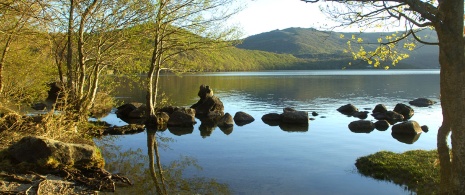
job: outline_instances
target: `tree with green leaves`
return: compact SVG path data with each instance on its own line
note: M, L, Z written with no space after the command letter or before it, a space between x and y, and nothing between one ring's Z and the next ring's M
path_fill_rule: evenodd
M28 36L32 36L38 32L36 30L41 23L42 23L41 18L43 11L42 7L39 1L32 0L28 1L1 1L0 4L0 73L0 98L4 90L5 81L4 80L4 71L7 64L7 59L10 54L10 50L13 43L22 37Z
M54 22L50 29L58 31L50 35L54 46L55 60L57 64L60 79L63 83L66 76L66 90L69 94L70 102L73 108L85 118L93 104L97 94L102 76L106 74L106 70L114 70L126 56L130 54L127 43L132 37L125 29L139 24L146 21L149 14L152 8L149 0L72 0L66 1L60 0L51 5L50 12L55 13L59 13L54 15ZM62 64L66 60L66 75ZM67 32L65 37L63 32Z
M437 144L441 169L441 194L465 194L465 120L463 116L465 109L465 98L464 29L464 0L373 0L369 1L361 0L351 0L335 1L331 0L326 3L338 4L330 9L330 16L337 17L338 21L342 21L344 25L357 25L370 27L385 26L404 26L406 30L405 36L412 34L416 41L427 44L437 44L439 48L440 80L440 89L443 120L442 124L438 131ZM427 43L415 35L417 27L426 27L434 29L438 36L438 43ZM403 37L387 43L380 43L381 48L388 44L398 42ZM368 60L371 56L375 56L379 54L374 52L362 59ZM320 0L301 0L305 2L317 2ZM448 144L449 133L451 138L451 148Z
M147 93L146 97L147 109L147 121L150 123L155 117L155 109L157 100L160 71L164 69L181 72L185 70L185 63L177 60L179 55L189 55L189 52L215 48L227 46L232 44L232 40L238 38L236 29L224 25L226 20L239 11L239 8L234 4L237 0L182 0L178 1L172 0L157 0L154 5L155 11L151 20L153 24L149 25L148 32L149 37L153 40L153 48L151 60L149 66L147 80Z

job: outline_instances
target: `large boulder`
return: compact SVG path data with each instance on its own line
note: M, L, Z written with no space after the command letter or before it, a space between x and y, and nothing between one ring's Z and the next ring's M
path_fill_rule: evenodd
M359 110L358 108L351 104L347 104L347 105L342 106L337 109L340 113L347 115L351 115L356 112L360 111Z
M351 131L355 133L368 133L372 132L375 128L375 126L373 122L366 120L357 120L359 121L354 121L349 124L348 126Z
M395 134L405 134L414 135L419 134L424 131L422 130L420 125L415 121L406 121L392 126L392 133Z
M104 161L98 149L94 146L82 144L74 144L66 143L38 136L28 136L30 137L25 137L8 148L9 155L15 160L19 162L35 163L40 166L47 168L55 168L58 166L70 166L90 168L103 168L104 164Z
M402 115L403 115L405 121L406 120L407 120L411 118L414 114L414 111L410 106L400 103L396 105L393 111L398 113Z
M118 118L142 118L145 116L145 112L146 108L145 104L136 102L130 102L132 103L127 103L122 105L118 107L117 108L116 112L115 112Z
M201 98L198 102L191 106L191 108L195 109L197 115L206 116L222 116L224 113L224 106L220 99L217 97L213 95L213 91L209 86L201 85L199 90L198 95Z
M427 107L432 105L436 103L435 101L425 98L418 98L414 100L409 102L409 104L419 107Z
M236 112L233 119L234 119L234 121L237 125L242 126L250 123L254 121L255 120L251 115L244 112L238 111L240 112Z
M179 109L173 112L169 117L168 123L167 124L168 126L172 126L187 127L192 126L196 123L195 119L195 115L196 111L193 109L189 108L185 108L183 109Z
M286 108L282 110L284 111L281 115L281 122L285 123L294 124L307 124L309 123L309 119L308 112L304 111L298 111L291 108Z

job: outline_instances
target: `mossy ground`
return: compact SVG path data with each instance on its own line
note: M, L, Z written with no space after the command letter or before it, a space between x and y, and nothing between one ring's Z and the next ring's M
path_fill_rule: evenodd
M438 154L436 150L427 151L425 150L413 150L402 153L397 153L386 151L382 151L357 159L355 164L359 172L363 175L377 179L390 181L400 185L405 186L408 190L416 192L419 194L438 194L439 188L440 168L438 162Z

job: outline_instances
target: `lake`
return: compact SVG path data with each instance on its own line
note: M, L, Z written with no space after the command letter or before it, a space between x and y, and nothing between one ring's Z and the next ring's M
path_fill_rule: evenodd
M349 130L348 123L360 119L340 114L336 108L351 103L363 111L370 111L378 104L383 104L391 111L397 103L407 104L411 100L422 97L439 102L440 91L439 82L439 70L342 70L338 71L281 71L206 73L186 74L181 76L165 75L161 77L160 90L179 106L190 106L198 101L197 92L201 84L209 85L224 104L225 112L233 115L240 110L254 116L255 122L242 126L235 125L232 130L223 130L217 127L210 129L200 126L199 120L192 131L180 133L170 129L156 132L159 145L159 157L170 177L194 178L204 184L211 180L212 188L219 185L226 188L233 194L411 194L405 188L386 181L380 181L360 175L354 164L357 158L383 150L398 152L419 149L431 150L436 148L436 133L442 121L441 108L439 103L429 107L413 107L415 113L411 120L415 120L421 125L427 125L430 131L422 134L414 143L404 143L392 137L390 129L383 131L375 130L370 133L354 133ZM148 175L147 144L148 137L154 134L147 131L139 134L119 136L110 136L97 141L106 158L108 170L123 173L136 182L143 183L131 188L118 188L117 193L138 193L153 194L154 183ZM263 115L269 113L282 113L284 107L291 107L297 110L308 111L311 118L308 128L298 131L289 131L278 126L269 126L260 119ZM127 102L134 101L144 102L145 93L137 88L130 90L124 85L118 91L118 98ZM127 124L111 114L101 119L117 126ZM183 169L182 176L169 171L170 167L174 169ZM319 116L312 116L311 112L316 112ZM367 120L376 121L370 115ZM197 170L194 165L203 167Z

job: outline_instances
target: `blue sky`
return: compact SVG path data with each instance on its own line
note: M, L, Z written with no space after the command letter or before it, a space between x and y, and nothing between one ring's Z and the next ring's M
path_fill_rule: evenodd
M306 3L299 0L246 0L247 4L245 9L233 18L234 23L238 23L242 28L245 36L248 36L278 29L283 29L291 27L299 27L308 28L312 27L317 28L322 27L324 24L332 22L328 19L320 12L318 4L314 3Z

